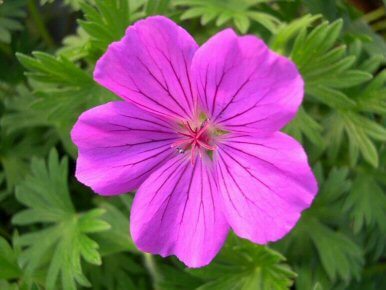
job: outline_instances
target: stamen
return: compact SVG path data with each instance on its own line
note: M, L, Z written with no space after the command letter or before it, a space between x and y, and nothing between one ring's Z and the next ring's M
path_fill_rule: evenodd
M210 144L211 136L210 137L211 131L208 130L211 124L206 120L204 120L199 127L192 127L189 122L183 122L183 131L178 132L183 138L175 142L171 146L172 148L176 147L177 152L181 154L185 154L189 148L190 150L190 156L191 162L193 165L197 152L202 159L203 152L215 150L217 147Z
M191 132L189 133L196 134L196 131L192 129L189 123L190 122L186 122L188 130Z
M171 147L176 147L183 144L190 142L190 139L181 139L183 140L179 140L173 143L172 143Z
M210 146L210 145L203 142L199 140L197 140L197 143L201 146L208 150L214 150L217 148L214 146Z
M200 130L197 134L196 138L199 138L208 128L210 124L208 123L206 123Z

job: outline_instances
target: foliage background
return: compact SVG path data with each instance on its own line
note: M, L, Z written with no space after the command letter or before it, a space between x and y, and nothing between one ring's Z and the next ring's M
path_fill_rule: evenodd
M386 199L385 195L386 179L386 103L385 38L386 24L385 1L362 1L364 11L343 0L297 0L289 1L249 0L30 0L3 0L0 9L0 290L33 289L167 289L320 290L325 289L375 290L386 289ZM187 269L173 257L165 259L141 253L134 246L128 234L132 194L111 198L98 197L75 180L73 174L76 151L69 138L69 132L78 115L86 109L117 97L95 83L92 78L93 67L110 42L122 38L125 28L136 20L154 14L166 15L185 27L201 43L225 27L232 26L240 33L254 34L263 38L272 49L291 58L298 66L306 82L306 98L296 118L285 130L302 142L306 149L320 185L320 191L312 207L304 213L296 228L284 240L265 246L257 246L231 235L222 251L210 266L195 270Z

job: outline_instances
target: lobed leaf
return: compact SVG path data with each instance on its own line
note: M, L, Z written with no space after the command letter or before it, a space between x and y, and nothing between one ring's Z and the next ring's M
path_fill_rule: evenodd
M40 159L34 159L31 164L31 174L17 189L16 197L23 204L30 208L20 212L14 216L13 222L17 224L47 224L51 224L42 229L24 234L17 240L17 244L24 249L20 258L20 262L27 276L47 268L46 280L45 284L48 290L57 289L59 284L62 289L77 290L77 284L84 286L91 286L82 272L81 260L82 258L89 263L99 265L101 264L101 258L98 249L98 244L86 234L90 233L101 232L111 228L108 224L100 219L105 210L95 209L81 214L77 214L71 201L67 185L67 177L68 165L66 159L59 161L57 151L51 150L47 163Z
M17 255L14 250L11 246L6 239L0 236L0 279L13 279L18 278L21 274L21 270L18 264L17 263Z
M381 187L371 175L365 174L358 174L355 180L354 180L352 189L345 201L343 208L353 221L353 229L355 234L362 230L365 226L378 229L378 231L386 233L386 228L383 223L386 219L386 197Z
M214 21L217 26L222 26L226 23L232 21L233 25L242 33L246 33L249 29L252 21L257 23L272 33L276 32L281 23L275 16L255 9L254 6L262 3L269 2L266 0L243 0L239 1L233 0L228 0L224 1L218 0L175 0L171 2L177 6L187 7L187 9L182 13L181 18L183 20L195 18L200 18L202 26Z
M0 6L0 43L2 42L7 44L11 43L11 36L12 32L17 31L23 30L24 26L22 25L21 20L26 17L25 9L23 9L26 4L26 0L13 0L11 1L7 1Z
M249 289L264 290L280 290L289 289L293 283L293 278L297 275L284 263L285 258L279 253L267 247L255 245L245 240L229 241L214 262L202 270L194 270L188 271L193 275L206 281L203 285L197 288L201 290L211 289L241 289L245 290ZM239 254L235 255L236 251Z
M103 52L104 52L109 44L122 38L127 27L143 13L139 10L142 6L144 1L138 1L138 5L129 5L130 1L126 0L114 0L110 1L94 0L94 4L86 1L81 3L81 8L85 16L85 20L79 20L78 22L80 26L89 36L93 46Z

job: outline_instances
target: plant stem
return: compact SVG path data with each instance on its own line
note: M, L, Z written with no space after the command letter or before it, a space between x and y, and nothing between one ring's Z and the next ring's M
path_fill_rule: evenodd
M29 0L28 3L28 9L31 16L34 22L39 33L46 45L50 48L54 47L54 40L53 40L43 22L42 17L40 13L36 4L36 0Z
M158 290L159 290L158 283L162 278L160 273L158 272L156 264L152 255L148 253L144 253L144 259L145 265L147 269L148 270L153 282L153 289Z

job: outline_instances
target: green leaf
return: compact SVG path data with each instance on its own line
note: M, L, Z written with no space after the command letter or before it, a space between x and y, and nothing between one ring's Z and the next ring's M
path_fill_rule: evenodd
M25 270L25 274L29 276L44 269L47 271L46 280L47 289L57 289L59 282L63 289L74 290L77 284L89 287L89 282L82 273L81 258L89 263L99 265L101 260L98 250L98 244L86 234L91 233L108 230L109 225L99 218L105 211L101 209L95 209L85 213L77 214L71 201L67 185L68 166L66 158L59 162L58 153L52 149L47 162L40 159L34 159L31 164L31 175L21 184L17 187L16 194L17 199L28 208L16 214L13 219L13 223L21 225L34 224L45 224L45 228L21 235L16 244L25 250L21 253L20 261Z
M343 89L355 87L368 81L373 77L367 72L352 68L357 57L350 55L346 55L346 46L335 46L342 29L343 20L338 20L332 23L323 22L308 32L306 28L299 30L297 22L288 25L287 30L294 31L296 27L299 31L295 40L291 53L291 57L298 67L305 81L306 89L306 93L319 102L323 103L334 109L349 109L355 107L355 101L348 97L346 93ZM311 18L305 18L304 22L307 24L311 23ZM284 38L287 43L289 38ZM285 31L285 28L281 28Z
M58 55L68 59L72 61L76 61L85 57L88 56L90 47L90 39L88 34L80 27L78 27L75 35L69 35L63 39L63 45L57 52Z
M360 153L364 159L374 167L378 167L379 162L379 158L376 145L373 140L385 142L386 138L386 129L381 125L359 113L354 111L339 110L331 115L325 122L325 127L329 129L326 133L326 139L329 146L329 154L335 159L339 151L343 146L343 133L345 133L349 141L344 149L348 149L351 165L355 165Z
M201 290L230 289L240 289L247 290L251 289L260 290L280 290L289 289L293 283L293 278L297 275L284 263L285 258L277 252L267 247L255 245L247 241L238 239L234 241L229 241L223 249L219 256L207 267L202 269L189 271L191 274L200 278L208 282L197 288Z
M0 236L0 279L14 279L19 277L21 273L21 270L17 263L17 255L14 250L3 237Z
M310 85L306 84L306 91L311 95L318 101L327 105L333 108L353 108L355 104L354 101L349 99L345 94L340 91L333 88L330 88L318 83L315 83Z
M30 208L15 215L13 219L14 223L23 225L33 223L40 221L45 222L59 222L75 212L69 196L67 184L67 171L68 163L66 158L59 163L57 160L58 158L56 151L51 151L49 161L46 166L45 160L34 158L31 163L31 175L27 177L23 184L18 186L16 196L19 201Z
M367 59L360 65L360 69L367 72L372 74L376 73L377 70L382 64L385 60L385 57L379 54L376 54L371 56Z
M308 285L308 290L315 282L323 280L323 275L318 272L321 266L331 284L343 280L345 285L353 279L359 279L364 264L363 251L350 237L338 229L346 223L347 219L345 214L342 210L345 200L350 193L351 183L349 179L349 171L344 168L334 168L329 173L327 178L319 177L319 184L320 190L311 208L305 212L293 231L276 246L283 250L290 260L298 265L309 267L310 264L318 268L310 274L317 275L316 280L302 277L302 284ZM339 228L335 231L333 228Z
M246 14L253 20L258 23L272 33L276 33L281 24L280 20L275 17L274 16L267 13L251 11Z
M170 266L166 264L159 264L158 269L161 277L157 283L157 287L161 290L178 290L182 289L187 290L194 290L198 288L203 282L202 280L197 277L192 276L188 271L185 271L183 266L177 267Z
M335 232L324 225L314 220L310 220L308 225L312 233L310 236L317 250L322 264L326 272L332 281L339 277L348 282L352 277L359 279L364 262L362 254L361 248L345 235L339 232Z
M316 268L321 266L331 282L335 282L343 280L346 284L353 279L359 279L364 263L363 250L346 235L339 231L335 231L309 214L303 217L292 232L283 242L291 254L291 258L297 260L297 263L306 264L314 264ZM316 254L314 249L316 249Z
M85 0L63 0L64 4L67 5L71 6L74 10L79 10L80 8L80 4ZM52 3L56 0L40 0L40 4L43 5L47 4L48 3Z
M250 22L249 18L241 15L239 15L234 17L234 22L236 26L241 33L246 33L248 30L250 26ZM213 14L213 17L210 17L213 19L215 16L215 14ZM257 19L257 15L255 18L256 18L255 20ZM202 20L204 17L203 15L203 17ZM205 24L204 22L203 25ZM207 20L206 22L208 22Z
M329 172L327 177L318 177L319 191L311 207L304 214L305 223L310 218L317 218L321 222L334 226L338 226L344 222L344 217L341 213L341 209L345 198L351 189L352 183L348 176L350 172L347 168L343 167L341 168L332 168ZM318 168L318 165L312 170L316 172Z
M290 40L293 38L303 30L308 27L317 20L321 18L321 15L313 15L307 14L300 18L294 20L290 23L281 25L277 32L272 36L270 48L277 51L284 54L287 50Z
M323 148L325 143L323 138L321 134L322 132L322 126L319 125L315 119L314 119L301 107L298 112L295 118L291 122L290 124L286 126L285 131L286 132L294 137L301 142L303 141L303 137L305 137L312 143L316 146Z
M359 111L381 114L385 115L386 113L386 70L381 71L371 82L356 94L357 107Z
M245 33L249 30L251 22L256 22L272 33L276 32L281 23L276 17L267 13L255 10L255 6L269 1L265 0L188 0L175 0L171 2L178 6L188 7L181 15L181 20L196 18L201 18L201 24L205 25L212 21L214 21L217 26L221 26L232 20L233 24L241 33Z
M310 267L310 263L309 261L295 268L298 274L296 281L296 290L315 290L338 289L333 287L337 284L330 281L325 273L321 267Z
M32 109L33 105L36 101L36 97L32 93L26 86L22 85L16 87L14 94L7 96L4 100L4 104L6 111L3 115L1 119L0 123L6 133L10 134L14 134L20 132L20 130L28 130L28 128L49 126L50 124L45 115ZM54 138L51 133L51 138Z
M100 251L102 255L108 255L120 252L130 251L135 253L139 252L137 248L134 244L130 236L129 231L129 225L128 214L125 214L114 205L103 202L98 206L104 209L105 213L102 218L105 222L111 226L111 229L108 231L99 233L94 236L96 240L100 246Z
M146 273L145 269L131 256L121 253L119 254L111 255L104 257L102 265L98 267L92 266L88 266L86 270L92 284L92 290L102 290L107 289L122 290L133 289L144 290L151 289L150 280Z
M138 11L144 1L139 1L140 5L130 7L128 0L114 0L110 1L94 0L95 5L91 4L86 1L81 3L81 8L85 16L85 20L78 20L79 24L89 36L91 40L92 46L100 50L100 52L104 52L109 44L122 38L127 27L134 21L144 14Z
M11 33L14 31L18 31L23 29L23 24L22 26L21 21L26 15L25 10L23 9L26 4L26 0L13 0L11 1L7 1L0 5L0 43L2 42L8 44L11 42Z
M17 54L18 59L25 68L30 71L25 74L34 80L49 84L62 83L60 84L75 87L81 87L88 84L89 85L93 83L91 76L77 67L77 66L65 58L63 57L55 57L46 53L37 51L32 53L33 57L18 53Z
M18 60L30 71L26 73L35 89L35 99L26 107L12 115L11 120L4 121L12 124L12 120L18 119L17 124L24 123L28 124L28 119L31 115L40 117L39 121L44 117L42 122L55 128L65 147L70 153L74 155L75 151L69 136L70 130L79 115L84 111L92 107L106 102L115 98L113 94L109 92L95 83L90 74L83 70L63 56L56 57L43 52L34 52L32 57L17 53Z
M147 1L146 6L146 15L150 15L165 14L165 12L167 9L170 3L168 3L172 0L154 0L152 1Z
M19 287L16 283L9 282L5 280L1 280L0 278L0 289L5 290L25 290L20 288Z
M28 171L28 163L32 156L43 156L55 142L55 138L52 138L48 132L48 134L40 130L26 130L23 132L16 132L6 133L3 128L0 132L0 163L3 168L3 171L5 176L7 191L13 190L14 186L20 182ZM48 137L48 141L43 139Z
M354 233L358 233L360 231L366 226L373 228L374 227L378 229L377 231L381 231L386 232L386 228L384 222L386 219L386 197L383 190L372 176L367 174L359 174L353 182L352 190L345 201L343 210L347 212L350 217L353 221L353 227Z
M360 18L356 19L356 21L348 22L347 32L351 33L355 37L360 39L363 45L364 50L370 55L379 55L377 54L383 55L384 59L386 56L386 42L384 37L378 33L375 32L371 26Z

